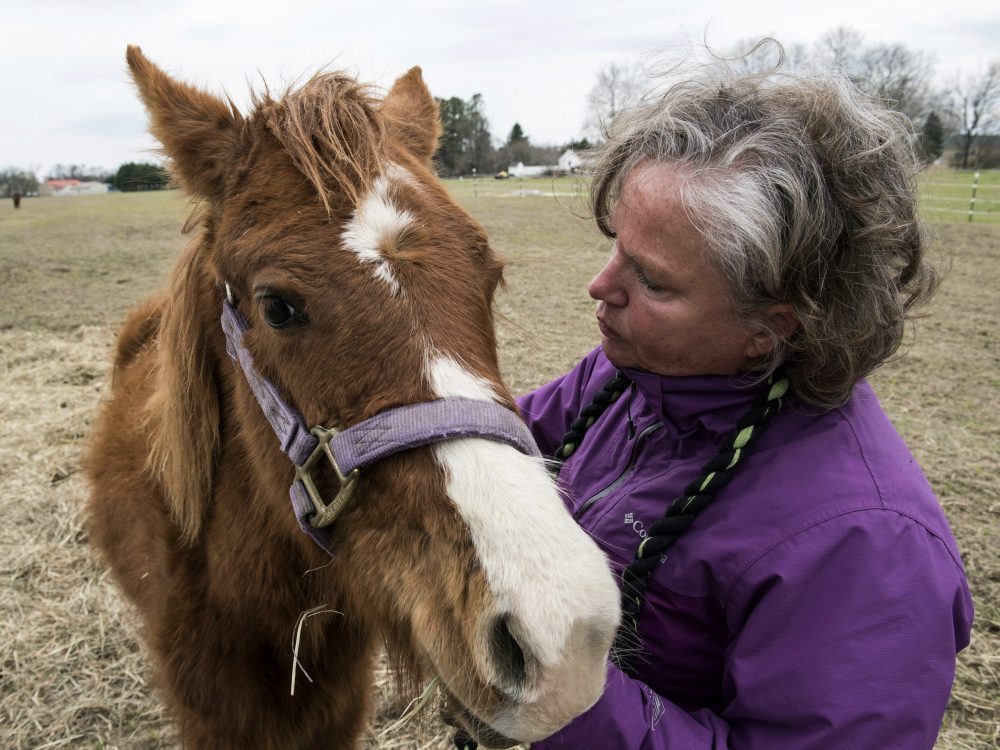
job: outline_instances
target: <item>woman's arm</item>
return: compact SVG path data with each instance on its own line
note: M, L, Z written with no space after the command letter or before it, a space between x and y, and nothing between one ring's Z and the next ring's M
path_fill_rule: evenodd
M534 750L597 748L612 750L750 750L851 748L855 750L916 750L933 748L954 677L955 653L968 643L972 604L964 574L941 540L914 520L889 510L870 509L831 518L797 534L762 554L732 588L725 605L731 637L722 681L727 704L717 715L706 710L687 713L643 684L610 667L604 694L595 706L553 737L532 746Z

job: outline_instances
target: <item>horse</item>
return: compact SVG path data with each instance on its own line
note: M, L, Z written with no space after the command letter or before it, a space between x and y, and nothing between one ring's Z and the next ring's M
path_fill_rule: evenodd
M278 94L256 91L247 110L165 73L132 45L126 61L176 182L193 200L188 239L163 291L131 310L117 339L110 393L100 408L86 454L89 537L140 618L157 686L187 748L356 748L366 730L372 709L373 673L382 646L409 686L436 678L458 726L498 748L546 737L592 705L603 691L608 653L619 618L618 592L604 555L570 518L499 374L494 326L494 296L504 268L482 228L452 200L431 163L440 134L438 110L417 66L398 79L383 98L347 74L325 71ZM397 444L352 470L341 442L353 431L353 448ZM290 690L297 668L310 676Z

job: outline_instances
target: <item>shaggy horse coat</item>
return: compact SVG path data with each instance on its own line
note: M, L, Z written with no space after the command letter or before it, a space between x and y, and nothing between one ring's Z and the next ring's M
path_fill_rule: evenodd
M86 462L91 485L90 535L141 617L159 688L176 718L187 748L354 748L369 718L375 650L385 640L394 659L416 677L439 676L462 724L485 739L530 741L546 736L592 704L603 688L607 652L618 620L617 592L603 555L568 516L540 460L486 439L464 439L406 451L363 471L355 498L332 527L333 560L299 530L289 506L288 487L294 474L242 373L228 355L218 317L227 288L250 325L245 341L259 370L310 423L343 429L391 407L449 396L484 399L515 409L497 366L491 302L503 270L482 229L453 202L430 170L439 132L436 106L415 67L380 101L346 75L320 73L295 92L256 95L251 114L167 75L130 46L127 61L177 182L197 203L188 224L192 234L165 291L132 311L118 338L111 395L100 411ZM298 659L312 677L290 695L293 633L300 614L322 607L303 627ZM332 499L338 480L328 475L320 487Z

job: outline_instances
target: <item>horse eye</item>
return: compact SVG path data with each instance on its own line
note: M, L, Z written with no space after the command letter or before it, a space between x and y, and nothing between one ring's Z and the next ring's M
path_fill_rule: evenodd
M275 295L264 295L259 298L263 308L263 314L266 321L272 328L283 328L294 322L304 322L303 315L285 300Z

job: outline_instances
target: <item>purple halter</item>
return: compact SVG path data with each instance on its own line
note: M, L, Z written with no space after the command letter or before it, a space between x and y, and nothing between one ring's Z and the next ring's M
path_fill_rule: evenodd
M351 499L360 470L387 456L427 444L458 438L483 438L511 445L527 455L539 456L540 452L529 430L513 411L492 402L463 398L447 398L412 404L387 410L342 431L316 426L309 430L300 412L283 400L275 385L256 370L252 355L244 343L244 334L251 326L232 303L227 284L227 299L224 299L221 320L230 357L239 363L256 398L279 440L281 449L296 466L296 475L290 489L293 510L300 527L329 555L333 555L331 538L327 528ZM324 504L310 472L325 456L341 481L341 489L331 503Z

